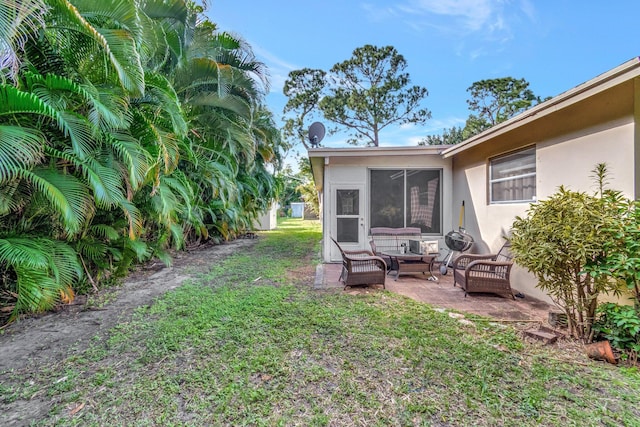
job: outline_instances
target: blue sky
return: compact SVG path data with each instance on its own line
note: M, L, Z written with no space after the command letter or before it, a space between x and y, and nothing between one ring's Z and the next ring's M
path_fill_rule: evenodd
M426 87L430 93L423 103L433 114L425 125L409 127L394 126L382 133L380 146L413 145L427 134L441 134L443 129L463 124L470 113L466 101L469 97L466 89L478 80L504 77L525 78L536 95L544 97L557 95L599 75L640 54L640 0L405 0L395 1L373 0L329 0L315 1L293 0L209 0L208 16L223 30L239 35L251 44L258 59L267 65L271 79L271 91L267 97L267 104L279 120L286 99L282 93L282 86L290 71L307 67L327 70L334 64L350 58L354 49L366 44L394 46L407 60L411 83ZM343 135L326 137L322 145L330 147L344 146Z

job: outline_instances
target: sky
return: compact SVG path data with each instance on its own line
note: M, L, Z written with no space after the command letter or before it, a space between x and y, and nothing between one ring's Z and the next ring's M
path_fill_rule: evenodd
M394 46L407 62L411 84L426 87L430 93L421 104L430 110L432 117L424 125L408 126L393 125L382 132L380 146L414 146L427 135L441 134L444 129L463 125L469 115L467 90L475 81L505 77L524 78L533 92L543 98L556 96L640 55L640 0L634 0L377 0L208 0L207 16L222 30L240 36L250 44L258 60L266 64L272 85L265 101L280 125L286 98L281 92L289 71L305 68L329 69L335 64L351 58L354 49L365 45ZM326 147L346 146L344 133L325 137L321 144ZM288 160L307 153L294 149Z

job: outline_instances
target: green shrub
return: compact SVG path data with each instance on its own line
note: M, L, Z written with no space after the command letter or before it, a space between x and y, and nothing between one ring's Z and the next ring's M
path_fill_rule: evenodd
M606 303L598 306L597 311L598 316L593 326L595 337L609 340L613 347L629 354L635 359L640 351L640 307L629 305L621 305L614 303Z
M616 202L618 209L617 215L611 218L609 227L607 231L610 235L610 239L605 242L602 254L587 264L586 269L593 277L605 276L623 282L629 291L634 295L636 306L640 305L640 202L622 198L616 195L618 198Z
M539 288L543 290L566 312L571 335L589 342L593 338L592 327L598 304L598 296L604 292L619 293L619 283L602 274L588 274L585 270L585 266L594 260L603 257L606 243L612 239L609 231L619 212L620 194L604 189L606 167L602 163L594 170L599 186L599 192L593 195L569 190L561 186L558 191L546 200L532 204L524 218L518 216L512 227L511 243L516 262L527 269L536 276Z

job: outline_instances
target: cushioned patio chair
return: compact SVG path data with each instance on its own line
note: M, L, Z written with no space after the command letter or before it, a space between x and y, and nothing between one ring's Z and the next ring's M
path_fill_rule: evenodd
M473 254L461 254L454 260L453 265L454 287L457 283L465 292L465 297L470 293L479 292L488 293L492 293L504 296L509 296L515 300L510 284L510 271L513 264L510 248L510 242L506 242L498 253L481 255Z
M384 289L387 270L386 262L380 257L376 256L371 252L366 250L343 250L336 240L331 238L341 252L342 258L342 269L339 281L344 284L344 288L360 285L382 284Z

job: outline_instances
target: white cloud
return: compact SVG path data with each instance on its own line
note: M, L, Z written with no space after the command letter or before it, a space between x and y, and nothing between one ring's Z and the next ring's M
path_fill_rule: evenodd
M394 18L398 16L398 11L392 7L387 6L383 7L379 7L376 5L369 3L362 3L361 8L363 9L370 21L375 22L383 22L389 19Z
M449 129L455 126L463 126L466 122L466 118L454 117L448 117L440 119L432 119L428 121L422 129L425 136L428 135L441 134L445 129Z
M523 13L527 16L530 21L535 22L537 19L537 14L535 8L535 6L528 0L521 0L521 6L520 8Z
M535 6L531 0L406 0L404 4L396 8L403 13L402 19L406 21L405 25L419 33L423 33L430 28L450 42L459 55L466 56L473 60L494 52L514 40L518 31L536 22L536 13Z
M410 6L405 10L410 10L414 13L423 14L434 14L452 17L462 23L467 31L476 31L481 30L489 26L492 19L496 15L496 10L501 3L499 0L412 0Z
M256 55L265 59L272 66L278 67L283 69L292 70L299 68L295 65L288 62L280 58L273 54L269 51L263 48L258 44L252 44L253 51Z
M360 5L370 18L377 21L387 19L402 19L406 26L418 32L422 32L429 27L441 33L450 36L454 34L461 38L482 33L482 38L486 38L499 43L512 39L514 30L513 23L521 24L523 16L528 22L534 22L536 15L534 4L529 0L405 0L405 2L392 7L387 6L377 7L369 2ZM438 18L434 19L435 14Z
M258 60L265 63L269 71L270 93L282 93L282 89L290 71L301 68L281 58L269 51L263 48L258 44L252 44L252 48Z

